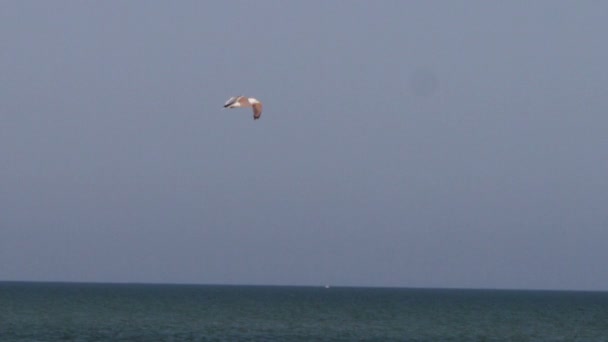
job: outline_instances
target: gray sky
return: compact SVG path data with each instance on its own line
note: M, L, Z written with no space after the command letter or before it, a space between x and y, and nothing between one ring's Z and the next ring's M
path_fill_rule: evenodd
M0 280L270 284L503 288L608 289L608 48L606 44L608 1L538 1L216 1L0 1ZM221 111L222 105L231 95L253 95L265 103L261 120L253 121L250 109Z

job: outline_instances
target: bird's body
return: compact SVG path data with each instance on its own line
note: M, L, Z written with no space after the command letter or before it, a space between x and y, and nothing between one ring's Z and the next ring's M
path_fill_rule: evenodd
M239 96L232 97L225 103L224 108L238 108L253 107L253 117L255 121L260 118L262 111L262 103L256 99L251 97Z

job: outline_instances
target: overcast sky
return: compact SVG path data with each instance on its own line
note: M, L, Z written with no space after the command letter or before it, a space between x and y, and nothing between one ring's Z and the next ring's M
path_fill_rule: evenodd
M608 1L190 1L0 1L0 280L302 285L322 285L608 290L608 44ZM221 110L223 103L232 95L255 96L265 104L261 120L253 121L250 109Z

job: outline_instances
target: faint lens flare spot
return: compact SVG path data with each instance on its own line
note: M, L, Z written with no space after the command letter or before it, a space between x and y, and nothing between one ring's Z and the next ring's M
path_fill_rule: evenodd
M418 68L411 73L409 78L410 88L414 95L427 97L432 95L437 92L438 86L438 80L436 75L433 71L428 69Z

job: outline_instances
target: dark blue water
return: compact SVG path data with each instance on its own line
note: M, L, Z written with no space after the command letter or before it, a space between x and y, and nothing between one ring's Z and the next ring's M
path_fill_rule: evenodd
M608 292L503 291L361 288L231 286L83 284L0 282L0 341L265 341L608 341Z

